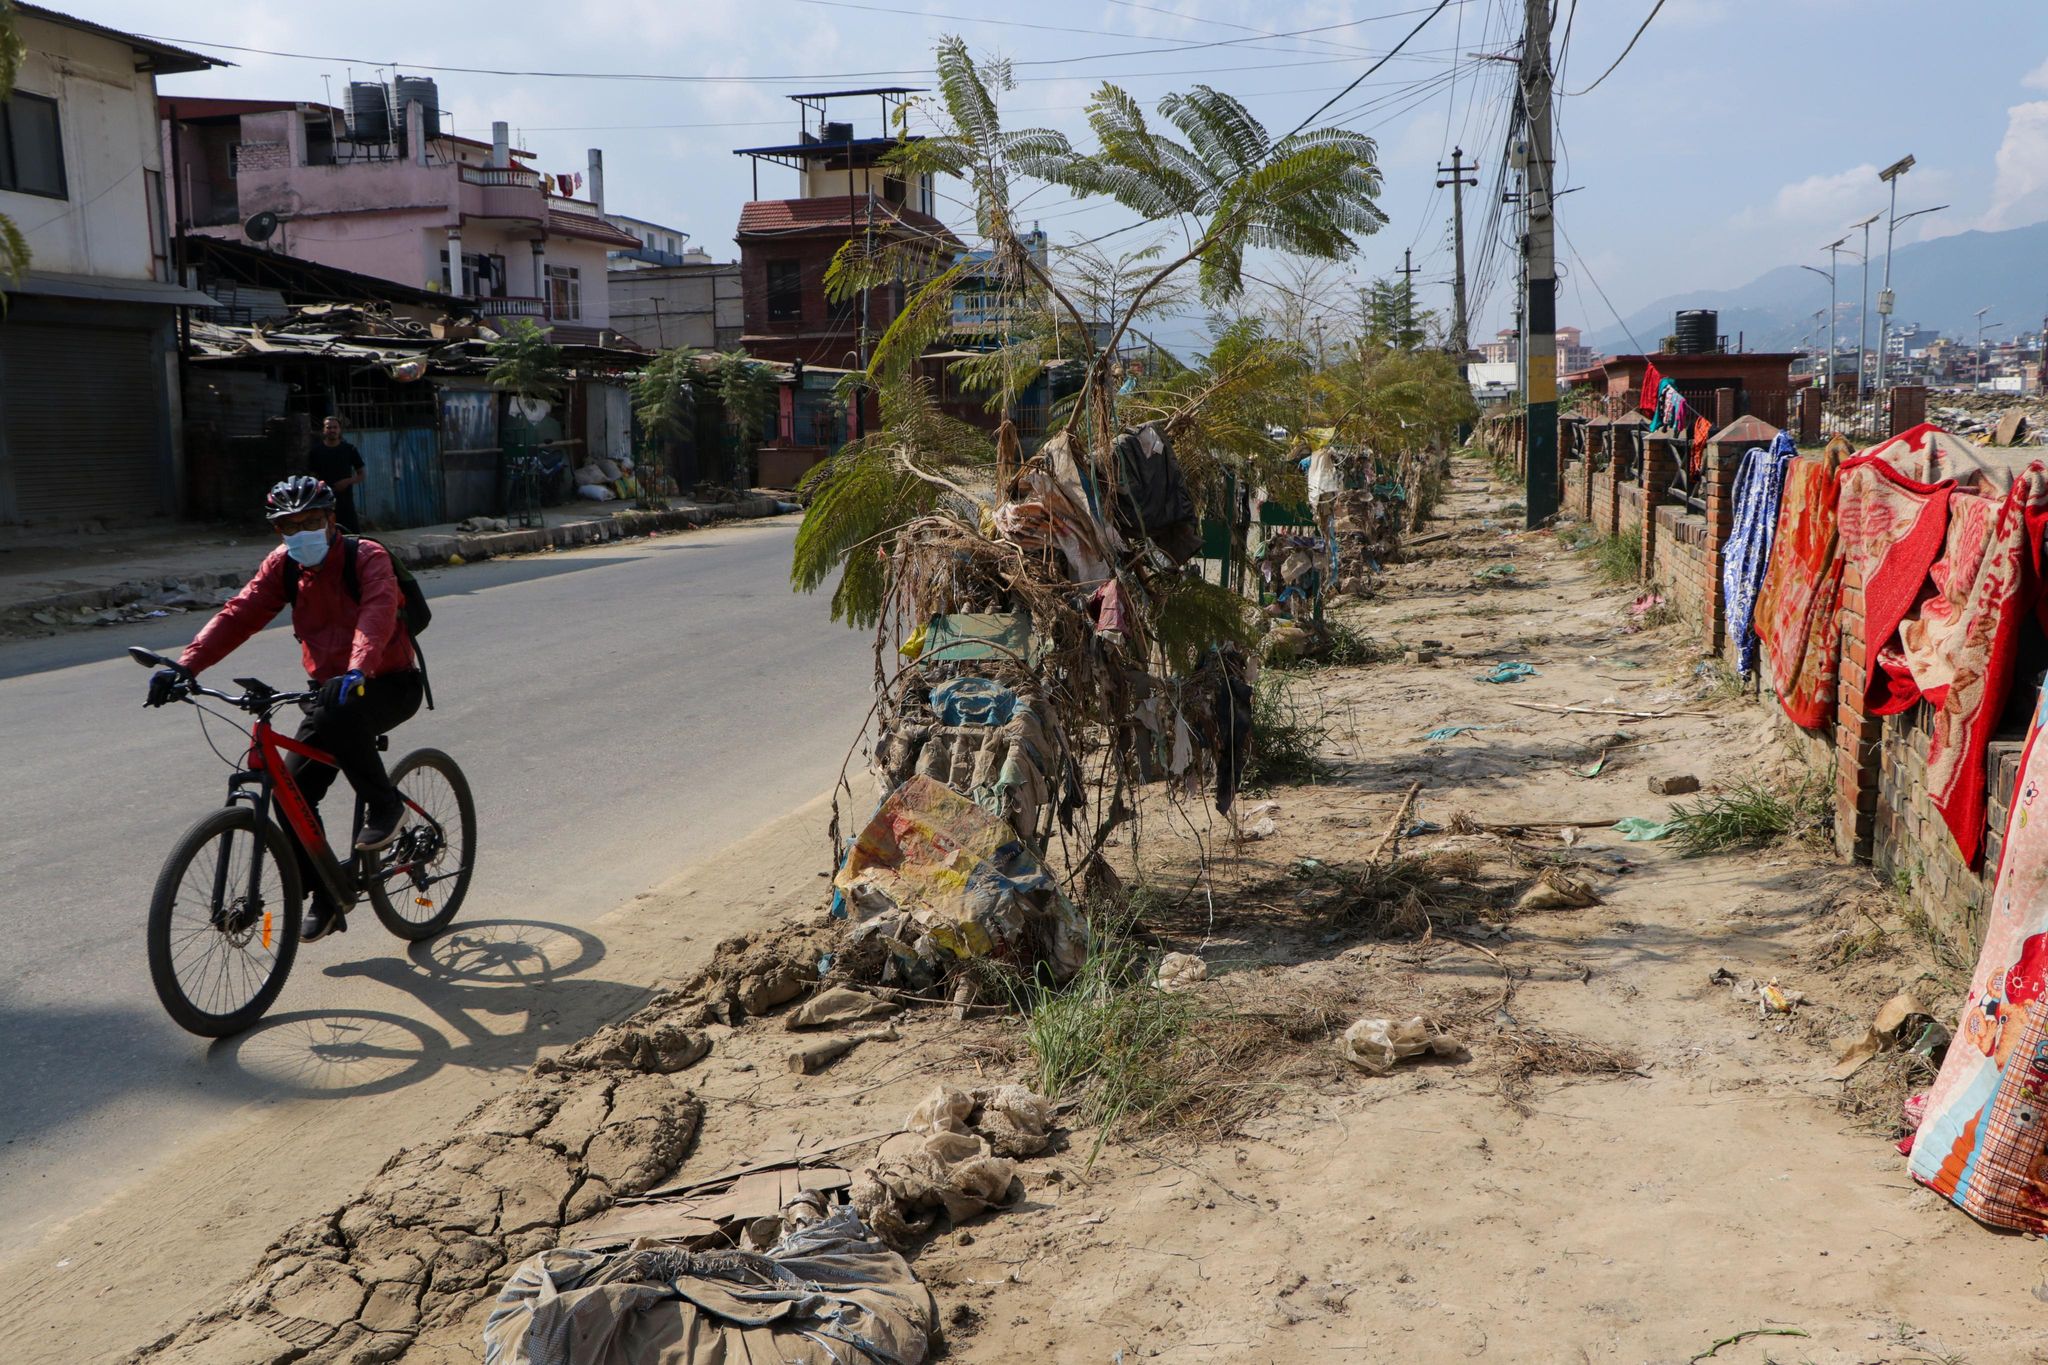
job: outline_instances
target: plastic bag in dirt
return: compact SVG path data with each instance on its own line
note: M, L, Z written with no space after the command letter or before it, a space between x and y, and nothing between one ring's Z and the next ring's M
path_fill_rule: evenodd
M1464 1047L1449 1035L1433 1035L1423 1017L1417 1016L1402 1020L1369 1017L1358 1020L1345 1031L1341 1046L1345 1060L1374 1075L1389 1075L1399 1061L1426 1053L1456 1058L1464 1054Z

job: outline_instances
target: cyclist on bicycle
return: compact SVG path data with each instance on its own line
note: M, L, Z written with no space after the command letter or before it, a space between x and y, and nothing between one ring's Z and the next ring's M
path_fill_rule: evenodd
M416 714L424 694L414 649L400 618L401 591L387 551L373 541L358 540L355 555L359 598L351 595L344 581L332 488L316 477L296 476L277 483L266 496L267 516L283 542L266 557L251 580L197 635L179 659L186 676L194 675L229 655L289 605L310 685L319 691L297 733L302 742L330 753L368 807L355 847L371 852L391 844L403 820L403 805L379 755L375 739ZM300 937L309 941L346 928L343 912L328 896L300 848L301 881L312 889ZM337 768L292 755L287 759L293 778L315 810L332 783ZM181 671L163 668L151 676L147 705L160 705L172 699Z

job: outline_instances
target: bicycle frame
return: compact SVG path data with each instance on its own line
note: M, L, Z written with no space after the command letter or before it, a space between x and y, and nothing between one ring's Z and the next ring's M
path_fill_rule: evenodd
M366 858L355 874L335 856L311 802L297 784L285 759L288 752L331 767L338 766L332 755L278 732L265 714L256 719L243 769L230 780L230 802L244 796L243 788L253 785L259 790L250 797L261 816L274 801L294 837L306 851L313 870L337 905L345 908L355 904L374 872ZM400 793L405 805L427 822L438 825L416 802ZM412 871L410 864L373 869L376 876ZM224 891L225 865L217 871L216 895ZM252 878L261 869L252 865Z

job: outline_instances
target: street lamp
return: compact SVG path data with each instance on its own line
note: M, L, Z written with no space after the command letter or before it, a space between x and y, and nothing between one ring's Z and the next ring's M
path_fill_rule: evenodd
M1879 172L1880 181L1890 185L1890 202L1887 233L1884 277L1877 304L1880 320L1877 387L1883 389L1889 318L1893 308L1890 276L1893 235L1896 225L1896 203L1897 181L1914 166L1915 157L1908 155Z
M1816 267L1802 264L1800 268L1828 280L1830 287L1830 298L1827 359L1824 372L1823 389L1825 400L1832 402L1832 390L1835 340L1834 333L1834 318L1836 287L1836 279L1831 258L1831 268L1825 272ZM1816 344L1819 339L1816 332Z
M1863 229L1862 275L1862 287L1859 305L1859 331L1858 364L1856 374L1856 396L1859 404L1864 394L1864 357L1867 351L1867 324L1869 309L1869 234L1871 225L1883 214L1879 211L1850 226L1851 232L1859 228Z

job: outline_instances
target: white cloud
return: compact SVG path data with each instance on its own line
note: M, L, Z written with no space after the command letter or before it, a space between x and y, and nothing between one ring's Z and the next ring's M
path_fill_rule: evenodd
M1776 217L1790 221L1831 221L1844 217L1852 206L1869 197L1871 187L1877 183L1878 167L1869 162L1834 174L1818 174L1783 186L1774 197L1770 210Z
M2021 84L2027 88L2041 90L2048 90L2048 59L2044 59L2042 63L2022 78Z
M1995 160L1996 171L1991 204L1980 225L1991 231L2024 224L2048 212L2048 101L2037 101L2012 106L2008 111L2008 125Z

